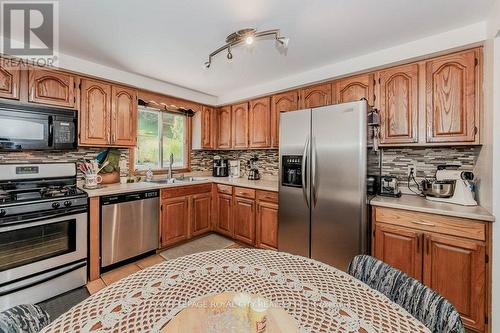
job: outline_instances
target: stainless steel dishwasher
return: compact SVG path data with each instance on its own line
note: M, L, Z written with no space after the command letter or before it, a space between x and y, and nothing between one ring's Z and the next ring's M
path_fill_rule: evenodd
M154 190L101 197L101 267L106 267L117 263L143 254L158 248L159 236L159 190Z

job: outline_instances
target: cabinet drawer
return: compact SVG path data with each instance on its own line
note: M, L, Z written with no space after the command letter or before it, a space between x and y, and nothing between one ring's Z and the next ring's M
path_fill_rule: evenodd
M397 225L425 231L438 233L467 238L483 241L486 241L486 232L484 222L456 217L445 216L441 215L416 212L398 209L376 207L375 212L375 218L376 222L380 222L388 224Z
M232 186L229 185L217 184L217 189L219 193L227 194L232 195Z
M262 201L264 201L274 203L278 203L278 194L277 192L263 191L258 191L257 190L256 195L257 200Z
M248 198L253 199L255 198L255 190L247 188L236 187L235 186L234 191L235 196L240 197Z
M200 193L211 192L212 186L211 184L199 184L195 185L191 185L179 187L165 188L161 190L161 198L164 199L171 198L188 195L196 194Z

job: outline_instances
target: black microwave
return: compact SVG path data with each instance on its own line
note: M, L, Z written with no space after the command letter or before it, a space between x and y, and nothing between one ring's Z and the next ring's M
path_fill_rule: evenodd
M75 110L54 108L45 106L32 105L21 103L12 103L0 102L0 151L44 150L65 150L76 149L77 145L76 135L77 121L77 114Z

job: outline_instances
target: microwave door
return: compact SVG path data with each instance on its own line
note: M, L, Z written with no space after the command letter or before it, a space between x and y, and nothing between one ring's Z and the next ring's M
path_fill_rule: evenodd
M50 149L49 116L44 114L28 113L24 113L2 110L0 113L0 150Z

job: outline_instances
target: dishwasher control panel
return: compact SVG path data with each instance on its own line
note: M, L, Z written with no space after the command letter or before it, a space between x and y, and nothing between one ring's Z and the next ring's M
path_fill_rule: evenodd
M159 197L159 190L153 190L151 191L147 191L128 193L106 196L101 197L101 205L105 206L106 205L115 204L119 203L139 200L148 199Z

